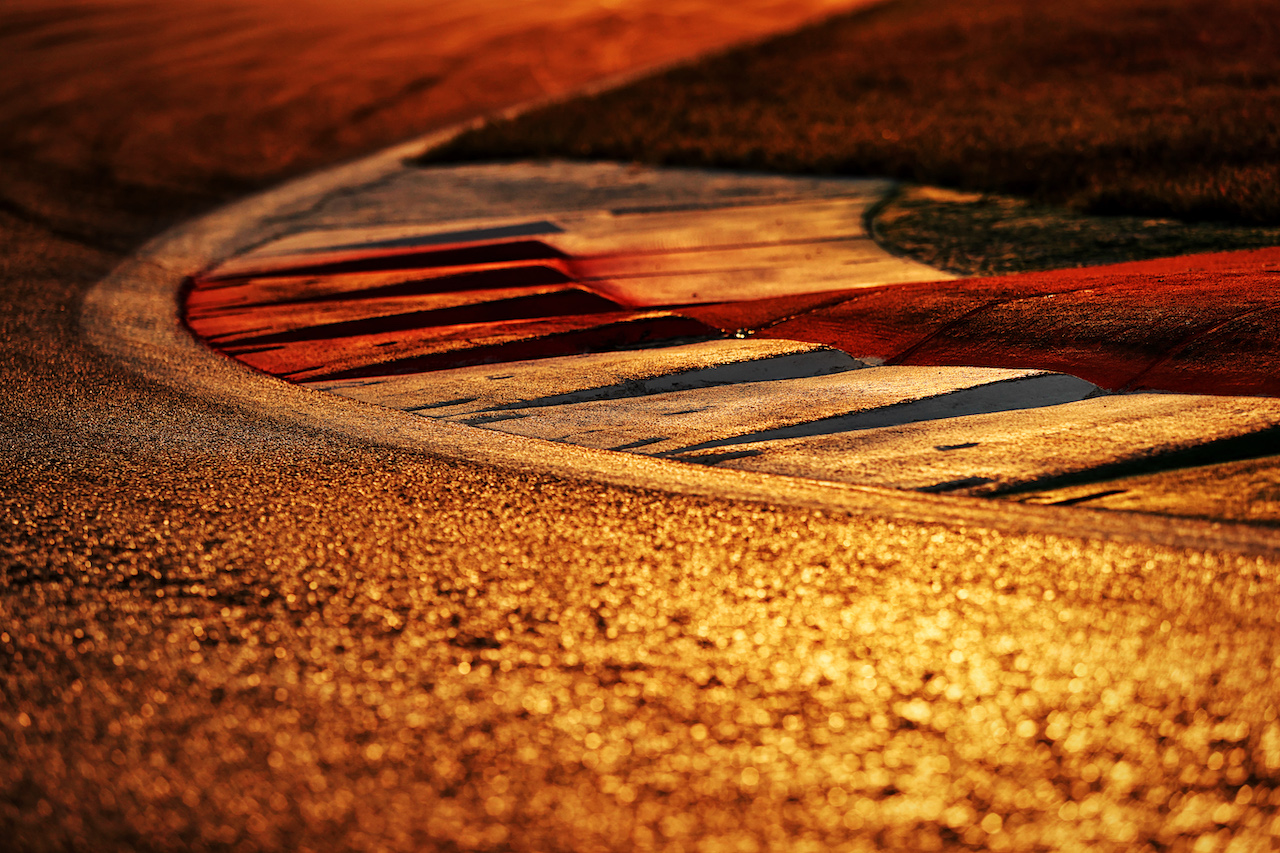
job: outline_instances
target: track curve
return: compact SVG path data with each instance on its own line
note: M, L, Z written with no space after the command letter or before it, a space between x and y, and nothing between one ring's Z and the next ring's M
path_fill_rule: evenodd
M0 832L15 849L760 849L772 846L1061 847L1085 836L1112 850L1151 840L1173 849L1228 841L1269 843L1278 778L1278 567L1244 528L1161 521L1177 536L1127 534L1131 518L1096 513L1097 530L1006 529L1003 514L952 513L967 502L915 497L901 514L889 494L848 488L853 512L834 515L749 473L698 472L737 484L738 494L656 490L457 453L466 431L431 427L436 446L386 441L410 417L388 412L385 431L368 409L248 374L179 339L172 278L238 237L225 211L167 234L120 271L130 283L104 301L85 295L144 239L262 179L308 166L283 145L262 173L255 158L173 143L243 119L241 92L298 69L270 38L242 43L264 70L213 100L188 100L180 87L151 114L133 102L152 68L223 70L217 56L139 48L139 38L180 47L187 24L224 46L279 6L136 4L8 5L7 86L5 124L27 134L3 151L4 310L0 337L2 509L0 597ZM130 362L107 356L81 334L81 307L136 321L95 333ZM164 135L165 103L205 103L209 111ZM389 140L367 137L315 148L337 158ZM289 109L281 111L275 140L290 139ZM136 166L178 157L155 176ZM85 43L104 48L85 73ZM363 93L347 109L386 102Z

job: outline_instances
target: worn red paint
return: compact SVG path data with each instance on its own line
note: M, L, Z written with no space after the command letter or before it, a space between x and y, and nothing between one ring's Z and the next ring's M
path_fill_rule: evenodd
M739 302L672 307L662 312L628 311L571 279L572 260L533 239L475 245L335 252L226 267L194 282L187 304L190 327L217 348L258 369L291 379L352 378L575 353L725 334L743 334L827 344L861 358L901 364L1038 368L1074 374L1109 390L1158 390L1195 393L1280 396L1280 299L1280 249L1209 254L1040 273L876 287Z
M1280 306L1280 249L1222 253L1049 272L849 291L848 298L760 326L757 335L830 344L855 356L898 364L957 365L1047 369L1074 374L1109 390L1158 390L1190 393L1280 396L1280 328L1274 321Z

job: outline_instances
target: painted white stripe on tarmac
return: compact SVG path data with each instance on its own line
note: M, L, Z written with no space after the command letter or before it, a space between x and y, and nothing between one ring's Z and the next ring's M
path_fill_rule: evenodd
M882 180L840 181L835 198L805 199L783 193L765 200L732 196L713 203L634 204L613 209L550 211L511 220L487 218L451 222L447 228L415 226L331 229L292 235L264 245L228 264L228 268L324 251L419 247L486 242L533 237L570 255L592 255L618 252L666 252L713 246L748 246L772 243L865 237L865 212L884 197L888 187ZM502 166L518 177L532 167Z
M1026 488L1076 473L1126 463L1265 430L1280 421L1280 400L1143 393L1100 397L1066 404L922 422L886 428L740 445L735 458L703 460L735 469L892 488L937 490L957 494L982 495L1017 487Z
M750 299L899 282L951 279L951 274L886 253L866 233L865 218L895 185L880 179L798 178L691 170L639 168L618 164L548 162L401 170L377 185L349 195L337 194L318 203L291 232L266 241L215 268L220 277L323 261L326 252L446 245L440 241L496 245L509 240L537 240L569 256L568 269L600 292L635 306Z
M372 379L309 383L310 387L404 411L413 411L436 417L662 393L743 382L826 375L860 368L864 364L839 351L812 344L779 340L742 340L730 339L675 346L481 365L414 375L380 377Z
M1074 401L1099 391L1094 385L1072 377L1038 371L983 368L894 366L870 368L824 376L752 382L613 400L604 400L547 407L514 409L478 416L457 416L465 423L538 438L605 449L623 449L654 456L716 448L739 450L743 442L880 427L887 424Z

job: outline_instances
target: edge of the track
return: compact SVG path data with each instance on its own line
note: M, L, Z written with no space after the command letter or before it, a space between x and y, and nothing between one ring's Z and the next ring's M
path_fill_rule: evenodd
M475 124L471 121L287 183L178 226L146 244L87 294L81 312L81 324L88 341L144 378L267 418L339 433L365 442L516 470L635 488L868 516L889 521L1059 536L1082 540L1155 545L1169 548L1260 555L1280 555L1280 531L1248 525L1135 513L1020 504L976 498L949 497L730 470L556 443L438 421L309 389L256 372L205 347L188 332L180 319L180 295L188 277L223 259L288 232L290 223L329 198L376 184L404 167L405 160Z

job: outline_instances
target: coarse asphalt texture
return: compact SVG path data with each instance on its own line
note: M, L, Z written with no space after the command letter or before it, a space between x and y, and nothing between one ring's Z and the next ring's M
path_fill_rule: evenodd
M146 236L239 190L424 129L440 115L428 107L361 137L290 149L299 117L317 114L305 85L252 114L276 132L252 158L207 132L256 109L241 93L270 78L323 84L326 64L281 63L272 35L290 27L271 7L195 4L175 16L170 5L10 6L6 125L28 131L3 151L5 294L0 372L5 387L0 592L0 831L14 849L612 850L911 849L1268 849L1280 833L1278 566L1273 556L1000 528L995 517L924 522L640 489L396 448L152 384L80 340L81 296ZM393 34L364 47L420 46L411 29L316 2L306 43L349 54L351 33ZM600 46L600 32L639 35L671 26L636 2L598 19L559 20L558 45ZM242 81L201 102L135 58L152 55L205 81ZM539 67L547 33L531 24L486 49ZM169 145L163 127L191 102L204 103L203 145ZM118 23L144 46L191 43L203 30L245 50L162 54L111 33ZM332 107L349 118L377 99L363 90ZM625 69L597 60L578 67L576 82ZM176 87L172 101L139 94L147 82ZM92 130L66 134L68 115ZM85 43L104 49L87 68Z

